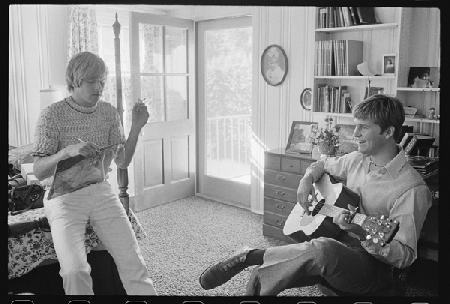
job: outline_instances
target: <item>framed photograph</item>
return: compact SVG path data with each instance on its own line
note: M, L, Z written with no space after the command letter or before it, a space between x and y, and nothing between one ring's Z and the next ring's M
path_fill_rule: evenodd
M339 148L337 154L341 155L349 153L358 149L357 143L355 142L353 138L353 134L355 127L355 125L349 124L336 124L336 128L338 129L339 141Z
M312 109L312 93L311 88L305 88L302 92L300 96L300 103L304 110L311 111Z
M288 60L285 52L281 46L273 44L267 47L264 51L261 57L261 72L263 77L268 84L273 86L277 86L283 83L286 77L288 70Z
M383 94L384 92L384 88L382 87L376 87L372 86L368 87L368 85L365 90L365 92L364 99L365 99L373 95L379 94Z
M286 149L286 153L311 153L313 145L313 138L318 130L318 124L319 123L315 122L293 121L290 132Z
M394 75L396 71L395 69L396 61L396 55L394 54L385 54L383 55L382 64L383 62L382 73L384 75Z

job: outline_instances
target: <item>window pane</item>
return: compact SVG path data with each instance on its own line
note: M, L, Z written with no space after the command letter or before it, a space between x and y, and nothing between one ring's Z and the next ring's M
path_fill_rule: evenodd
M166 73L187 73L187 52L186 48L187 34L187 29L178 28L172 27L166 27L165 38L166 58Z
M167 121L179 120L188 118L187 95L187 76L166 76L166 81L167 89L166 93L167 103Z
M143 24L139 23L139 41L140 67L142 73L162 73L162 26Z
M149 118L148 122L159 122L164 121L164 114L163 91L163 80L162 76L141 76L141 98L146 98L146 102L148 106Z

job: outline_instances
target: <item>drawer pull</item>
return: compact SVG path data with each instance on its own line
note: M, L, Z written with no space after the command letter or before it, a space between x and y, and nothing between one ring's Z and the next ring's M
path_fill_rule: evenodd
M284 225L284 220L277 219L276 222L277 225L281 227L282 226Z
M285 181L286 180L286 176L282 175L278 175L277 178L277 179L281 181Z
M284 196L287 194L285 192L281 191L277 191L275 192L277 195Z
M282 210L285 209L286 206L283 204L277 204L276 206L277 208Z

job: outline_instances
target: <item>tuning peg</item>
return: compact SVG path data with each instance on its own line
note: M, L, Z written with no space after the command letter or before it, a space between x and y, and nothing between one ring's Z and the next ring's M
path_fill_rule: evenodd
M318 202L315 200L313 200L311 204L313 204L311 205L315 207L316 206Z
M385 234L383 233L385 232L379 232L378 235L382 238L383 238Z
M366 239L369 240L373 237L369 234L367 236L366 234Z
M377 244L379 240L378 238L373 238L372 242L373 240L373 243Z
M313 206L309 206L308 209L309 211L313 211L315 207Z

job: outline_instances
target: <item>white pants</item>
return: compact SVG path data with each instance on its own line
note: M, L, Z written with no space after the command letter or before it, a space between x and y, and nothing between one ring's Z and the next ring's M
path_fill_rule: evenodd
M60 264L60 274L63 280L63 285L66 295L93 295L92 280L90 273L91 269L87 261L85 245L85 238L86 226L88 219L94 230L116 263L121 280L128 295L155 295L156 291L150 278L142 255L127 215L117 195L113 192L110 184L106 181L91 185L76 191L48 200L44 200L45 213L49 222L55 250Z

